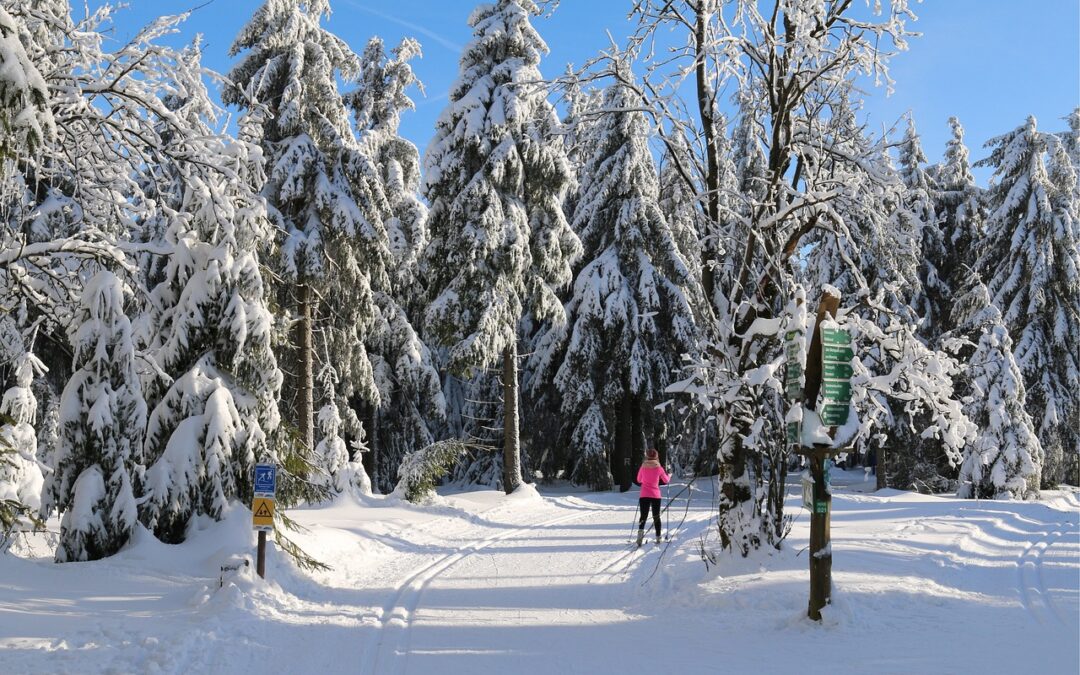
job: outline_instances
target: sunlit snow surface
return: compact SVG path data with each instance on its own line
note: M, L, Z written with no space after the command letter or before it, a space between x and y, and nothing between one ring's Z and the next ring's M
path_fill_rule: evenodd
M1080 671L1080 504L1074 491L1044 492L1043 502L970 501L892 491L872 493L861 472L836 472L833 521L834 601L820 626L806 620L808 519L793 484L788 508L796 520L783 552L744 559L723 558L707 572L698 551L700 536L711 528L712 488L702 480L673 504L668 525L676 534L671 545L628 547L636 495L527 488L509 498L491 490L448 494L421 508L379 497L289 512L310 531L295 538L305 549L334 568L328 572L303 573L271 549L266 583L244 568L219 587L220 566L231 557L254 553L249 511L236 508L225 523L201 523L184 546L164 546L143 531L128 549L106 562L53 564L48 541L38 536L0 562L0 669L5 673L466 673L1004 673L1075 673Z

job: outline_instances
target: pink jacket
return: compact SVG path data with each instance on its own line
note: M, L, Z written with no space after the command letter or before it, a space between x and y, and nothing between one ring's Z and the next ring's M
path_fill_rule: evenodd
M661 498L661 493L659 489L659 484L666 484L670 481L670 477L659 463L660 462L646 460L639 469L635 483L641 484L640 497L645 498Z

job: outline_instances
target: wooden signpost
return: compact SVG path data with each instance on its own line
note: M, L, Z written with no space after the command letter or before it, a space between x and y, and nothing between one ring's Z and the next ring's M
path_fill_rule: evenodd
M786 394L793 405L801 403L805 410L815 410L821 393L822 403L819 415L823 425L829 427L829 438L835 438L836 428L847 423L850 406L853 350L851 336L846 330L821 326L830 319L835 319L840 297L826 290L820 302L805 368L805 378L800 392L792 386L792 377L787 378ZM808 617L816 621L821 620L821 609L830 603L832 554L830 544L831 498L825 466L826 459L842 451L829 444L802 445L801 428L793 432L789 421L788 440L798 445L797 451L807 456L810 464L810 480L804 489L804 503L810 511L810 591ZM790 350L791 338L789 337L788 365L797 358Z

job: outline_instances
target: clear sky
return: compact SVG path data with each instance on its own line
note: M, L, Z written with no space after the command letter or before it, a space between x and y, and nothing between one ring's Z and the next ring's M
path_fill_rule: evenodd
M949 134L947 119L954 114L962 121L973 160L986 156L981 146L988 139L1020 125L1028 115L1036 115L1041 130L1065 129L1063 117L1080 104L1080 0L932 0L911 5L920 19L910 27L922 33L891 65L896 90L890 98L880 88L867 91L866 118L876 128L889 127L911 110L930 162L939 160ZM425 56L413 65L426 87L426 97L416 96L417 110L404 116L401 132L423 150L432 136L435 121L446 102L447 93L457 74L458 58L471 33L466 21L475 0L330 0L334 13L326 25L359 53L370 36L378 34L391 46L407 35L422 42ZM552 16L535 20L537 28L552 50L540 67L547 77L559 75L568 63L580 64L608 44L607 30L619 41L633 29L627 18L630 0L563 0ZM263 0L213 0L193 13L176 42L187 42L196 32L205 35L204 61L207 66L226 73L234 61L226 55L233 38ZM141 25L161 14L176 14L200 4L203 0L127 0L128 8L117 11L115 38L125 40ZM988 179L987 171L979 171L980 183Z

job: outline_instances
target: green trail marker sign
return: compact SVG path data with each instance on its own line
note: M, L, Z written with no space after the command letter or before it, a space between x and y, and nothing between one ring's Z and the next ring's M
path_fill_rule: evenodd
M802 396L804 373L801 356L802 343L798 339L801 334L797 331L787 331L785 353L786 357L785 370L785 394L789 400L795 400Z
M821 332L822 338L822 391L824 398L820 413L823 424L827 426L842 426L847 421L852 392L850 379L854 373L851 362L854 357L851 335L848 331L836 328L823 327Z
M850 363L830 362L823 363L823 378L830 381L843 380L849 380L853 374L853 367Z
M849 404L845 403L841 404L828 402L823 405L820 415L822 423L826 426L841 426L845 424L848 418Z
M800 440L799 424L796 422L788 422L786 426L787 432L787 440L789 444L799 444Z
M825 397L830 401L846 403L851 401L851 385L850 381L846 379L840 380L823 380L823 389Z
M853 350L850 346L832 345L828 343L823 343L822 353L824 362L845 363L849 363L854 356Z

